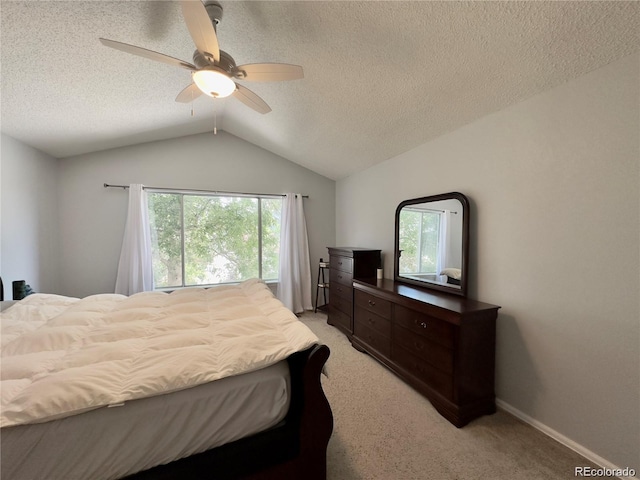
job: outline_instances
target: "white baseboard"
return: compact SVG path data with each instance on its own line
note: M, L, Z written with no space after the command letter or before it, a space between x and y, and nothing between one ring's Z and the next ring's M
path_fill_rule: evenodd
M500 399L496 399L496 403L497 407L507 412L523 421L584 457L588 460L602 468L611 470L622 469L583 446L533 418ZM636 472L636 476L632 477L622 477L620 478L640 480L638 476L639 472Z

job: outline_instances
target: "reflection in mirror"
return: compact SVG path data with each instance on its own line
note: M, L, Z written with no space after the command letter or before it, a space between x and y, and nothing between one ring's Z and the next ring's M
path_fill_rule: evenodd
M468 205L466 197L458 193L452 193L404 201L400 205L396 213L396 259L395 270L396 280L417 284L466 296L466 280Z

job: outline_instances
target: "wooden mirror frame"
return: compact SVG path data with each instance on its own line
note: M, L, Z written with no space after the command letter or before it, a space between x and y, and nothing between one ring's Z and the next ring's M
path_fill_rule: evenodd
M470 211L469 202L466 196L458 192L447 193L406 200L400 203L396 210L395 219L394 262L394 280L397 282L411 284L460 296L466 297L467 291L469 272L468 264L469 262L469 223ZM462 245L461 268L462 272L459 289L452 286L409 278L399 275L399 263L400 259L399 238L399 226L400 212L404 207L412 205L453 199L460 201L462 208Z

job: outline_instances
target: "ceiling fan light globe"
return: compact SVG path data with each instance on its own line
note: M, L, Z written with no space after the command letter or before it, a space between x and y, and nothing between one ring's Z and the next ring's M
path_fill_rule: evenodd
M228 76L224 73L213 69L207 69L203 70L199 70L193 74L193 81L202 92L207 95L216 98L223 98L232 94L236 88L235 82Z

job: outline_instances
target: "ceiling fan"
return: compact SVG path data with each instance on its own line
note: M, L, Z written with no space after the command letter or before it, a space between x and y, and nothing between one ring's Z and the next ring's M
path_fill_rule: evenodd
M277 63L266 63L248 64L237 66L233 58L219 48L216 28L222 17L223 7L215 0L203 3L199 0L180 0L182 11L188 30L197 48L193 55L193 64L167 55L121 42L100 38L101 44L125 52L190 70L192 74L193 83L182 90L176 98L177 102L188 103L203 93L214 98L223 98L231 95L259 113L266 114L272 110L265 101L249 89L235 82L235 79L258 82L292 80L304 78L302 66Z

